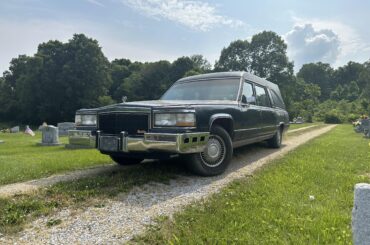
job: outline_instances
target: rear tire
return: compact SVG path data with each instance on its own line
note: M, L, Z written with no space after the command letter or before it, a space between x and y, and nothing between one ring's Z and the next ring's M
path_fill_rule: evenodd
M115 162L120 165L132 165L141 163L144 159L136 158L131 158L123 156L120 156L110 155L111 159Z
M272 148L280 148L282 143L282 132L283 132L282 128L279 128L275 134L272 138L268 140L268 145Z
M221 174L225 171L229 164L231 160L233 155L233 151L232 142L230 136L225 129L219 126L214 126L211 130L210 137L206 147L203 152L186 155L186 162L187 166L190 170L196 174L203 176L213 176Z

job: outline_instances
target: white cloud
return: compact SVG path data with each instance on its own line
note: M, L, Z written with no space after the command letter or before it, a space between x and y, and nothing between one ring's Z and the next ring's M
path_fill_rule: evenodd
M105 7L105 5L98 0L84 0L94 5L96 5L100 7Z
M363 62L369 58L370 44L363 39L357 30L348 25L338 21L319 19L309 19L297 17L293 13L294 29L286 34L285 37L288 43L288 53L293 56L289 56L294 59L294 52L299 51L300 47L297 45L295 50L290 49L291 44L288 40L288 34L294 31L295 27L311 25L315 33L325 31L324 35L328 37L333 37L332 32L337 36L338 41L332 39L331 42L328 38L320 41L327 44L327 49L321 51L328 52L324 56L324 62L327 62L336 67L346 64L347 62L351 60L359 62ZM301 49L306 48L303 45ZM328 45L330 42L333 46ZM335 59L333 58L337 52ZM299 69L301 67L295 67ZM338 49L336 48L338 44Z
M238 27L244 25L242 21L229 18L218 13L216 7L205 2L185 0L121 0L124 4L136 10L145 15L159 20L161 19L165 19L176 22L195 30L203 31L207 31L219 25L223 25L233 27Z
M296 69L300 69L301 65L305 63L314 62L319 61L332 64L335 63L338 56L340 52L340 43L338 35L331 30L327 29L315 30L311 24L306 24L302 25L298 25L294 26L292 30L288 32L285 36L285 38L288 44L288 55L294 60Z

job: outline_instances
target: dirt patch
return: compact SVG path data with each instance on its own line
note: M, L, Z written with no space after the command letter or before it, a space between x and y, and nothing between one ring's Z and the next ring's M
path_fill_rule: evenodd
M206 178L195 176L180 176L168 184L149 183L139 188L135 188L129 193L121 196L114 200L109 200L103 208L92 207L80 211L76 214L72 215L75 210L65 209L53 216L38 219L31 223L27 229L13 237L6 237L0 238L0 242L12 244L96 244L108 243L113 244L121 244L130 240L133 236L145 231L146 225L153 223L155 218L161 215L170 216L192 202L200 200L218 191L234 180L250 175L259 168L284 155L310 140L333 129L336 125L332 125L305 133L296 137L292 137L285 141L282 149L270 149L257 145L236 149L232 162L227 172L220 176ZM52 219L61 221L60 225L49 227L47 222Z
M318 126L319 125L312 125L310 126L304 127L292 130L288 130L287 134L288 133L292 133L301 131L306 130L310 128Z

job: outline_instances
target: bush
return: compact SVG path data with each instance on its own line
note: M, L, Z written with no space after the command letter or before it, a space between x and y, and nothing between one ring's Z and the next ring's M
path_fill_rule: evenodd
M351 123L355 121L359 118L359 115L353 114L349 114L347 117L347 121Z
M325 114L324 118L324 122L330 124L341 124L343 121L343 119L336 110L333 110L329 111L329 112Z

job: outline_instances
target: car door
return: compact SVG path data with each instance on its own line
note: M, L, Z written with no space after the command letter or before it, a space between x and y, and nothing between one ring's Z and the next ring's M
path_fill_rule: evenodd
M272 106L270 98L266 88L262 86L258 85L255 85L256 97L256 102L260 109L261 115L261 125L260 136L265 136L272 135L275 133L276 129L276 115Z
M253 84L247 81L244 81L243 84L240 105L240 116L241 114L240 123L240 128L236 130L236 140L245 140L252 139L258 136L258 133L260 129L260 124L261 118L260 111L258 107L255 102L255 95L254 91Z

